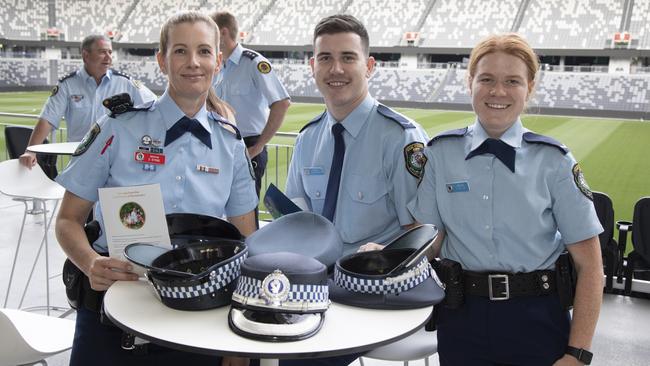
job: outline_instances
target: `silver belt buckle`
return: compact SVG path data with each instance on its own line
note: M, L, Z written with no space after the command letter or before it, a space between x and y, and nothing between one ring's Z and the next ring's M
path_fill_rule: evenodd
M504 274L489 274L488 277L489 299L496 301L507 300L510 298L509 289L509 280L508 275ZM494 295L493 290L493 280L500 280L505 286L505 292L496 296Z

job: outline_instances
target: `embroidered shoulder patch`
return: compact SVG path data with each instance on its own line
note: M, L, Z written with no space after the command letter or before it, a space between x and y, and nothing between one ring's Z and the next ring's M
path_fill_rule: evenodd
M58 93L59 89L58 85L56 86L54 86L51 92L51 95L50 96L52 97L56 95Z
M271 70L271 66L269 62L265 61L261 61L257 64L257 68L260 73L264 74L268 74Z
M579 190L589 199L593 201L593 195L588 185L581 169L578 163L573 166L572 170L574 181Z
M95 140L101 131L100 126L96 122L86 134L81 141L72 156L79 156L85 153Z
M426 156L424 154L424 144L420 142L412 142L404 147L404 155L405 159L406 167L409 173L418 179L422 179L425 165L427 160Z
M142 84L140 80L135 79L131 79L131 81L134 87L138 88L136 89L140 89L142 88Z

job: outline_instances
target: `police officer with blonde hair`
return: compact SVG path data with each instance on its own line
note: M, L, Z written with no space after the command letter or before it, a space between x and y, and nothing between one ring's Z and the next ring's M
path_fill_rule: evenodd
M227 218L244 235L250 235L255 229L253 210L257 205L252 169L245 152L245 146L237 130L225 117L230 114L228 105L215 96L211 86L213 77L220 67L219 39L218 28L211 18L197 12L183 12L170 17L162 27L157 62L169 81L166 91L158 100L101 118L83 139L69 165L56 180L66 189L56 224L57 239L70 260L87 276L93 291L101 293L116 281L133 281L139 279L128 262L99 255L107 249L105 236L89 244L83 229L85 219L98 197L98 188L159 183L161 190L165 213L190 213ZM124 350L120 347L121 331L117 328L102 324L98 310L85 307L78 308L70 365L217 365L220 358L177 351L153 344L149 344L145 355ZM245 365L248 360L225 357L222 365ZM99 214L97 220L104 226Z

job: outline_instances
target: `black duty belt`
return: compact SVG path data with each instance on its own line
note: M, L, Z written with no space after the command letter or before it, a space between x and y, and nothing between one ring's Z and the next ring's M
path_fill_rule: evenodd
M251 147L256 144L260 136L261 135L253 135L251 136L243 137L244 142L246 146L247 147Z
M555 271L550 270L533 271L535 272L513 274L505 273L500 274L496 273L483 273L468 271L463 271L464 290L466 295L471 295L487 297L491 300L507 300L512 297L548 295L557 292L556 278Z

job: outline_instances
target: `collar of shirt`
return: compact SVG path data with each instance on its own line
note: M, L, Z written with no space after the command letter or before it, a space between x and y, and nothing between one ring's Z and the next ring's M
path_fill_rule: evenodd
M346 117L341 122L346 131L354 138L356 138L362 128L370 118L371 112L376 106L377 104L376 100L368 94L364 100ZM328 119L328 128L331 132L331 128L337 121L328 111L327 115Z
M155 108L160 109L160 113L163 117L163 121L165 125L166 130L170 129L173 125L185 115L168 93L168 88L165 92L155 103ZM208 122L208 114L205 103L194 116L187 116L190 118L198 120L207 132L211 134L212 132L210 125Z
M243 50L243 46L240 45L242 44L237 44L237 46L233 49L232 53L226 62L230 62L236 65L238 65L242 56Z
M506 130L500 138L502 141L516 149L521 147L523 134L526 130L518 118L513 125ZM469 151L472 151L479 147L484 141L490 137L477 119L474 124L470 127L469 131L472 137L472 142Z
M84 82L86 82L90 80L92 80L95 85L96 85L94 78L89 74L85 68L85 66L82 66L79 70L78 72ZM109 82L112 77L112 70L110 69L109 68L100 81L100 85L104 78L108 79Z

